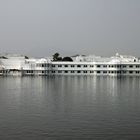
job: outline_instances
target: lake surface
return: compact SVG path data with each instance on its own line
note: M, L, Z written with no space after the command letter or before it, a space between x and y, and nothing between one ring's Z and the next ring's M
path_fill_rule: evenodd
M113 77L71 76L58 76L54 77L0 77L0 140L85 140L89 139L94 140L140 140L140 78L136 77L123 77L121 78Z

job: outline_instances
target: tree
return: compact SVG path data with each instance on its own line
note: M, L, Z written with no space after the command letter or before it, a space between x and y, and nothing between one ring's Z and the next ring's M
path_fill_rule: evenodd
M61 60L64 61L74 62L72 61L74 60L70 57L65 57Z
M57 60L58 61L62 61L62 57L58 57Z
M25 59L29 59L29 57L27 56L25 56Z
M8 58L4 56L0 56L0 59L8 59Z
M53 61L57 61L59 56L59 53L55 53L53 56Z

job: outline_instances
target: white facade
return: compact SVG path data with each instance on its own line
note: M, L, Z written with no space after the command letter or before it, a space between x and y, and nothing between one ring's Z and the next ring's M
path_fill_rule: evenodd
M134 76L140 76L140 62L138 58L131 56L125 56L117 54L115 54L117 55L109 58L105 58L98 56L91 55L89 56L79 56L73 57L71 58L75 61L71 62L58 61L56 62L50 60L52 59L48 58L44 58L40 59L30 58L29 59L23 56L17 55L19 56L9 56L1 57L0 60L0 75L100 75L121 76L127 76L125 75Z

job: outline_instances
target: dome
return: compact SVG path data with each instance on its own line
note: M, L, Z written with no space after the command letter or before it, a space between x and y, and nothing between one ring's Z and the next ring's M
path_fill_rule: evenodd
M109 62L115 63L119 63L122 62L118 59L113 59Z

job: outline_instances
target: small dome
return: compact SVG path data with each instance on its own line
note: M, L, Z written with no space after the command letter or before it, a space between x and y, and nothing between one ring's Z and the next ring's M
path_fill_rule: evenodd
M114 63L120 63L120 60L118 59L112 59L111 62Z

